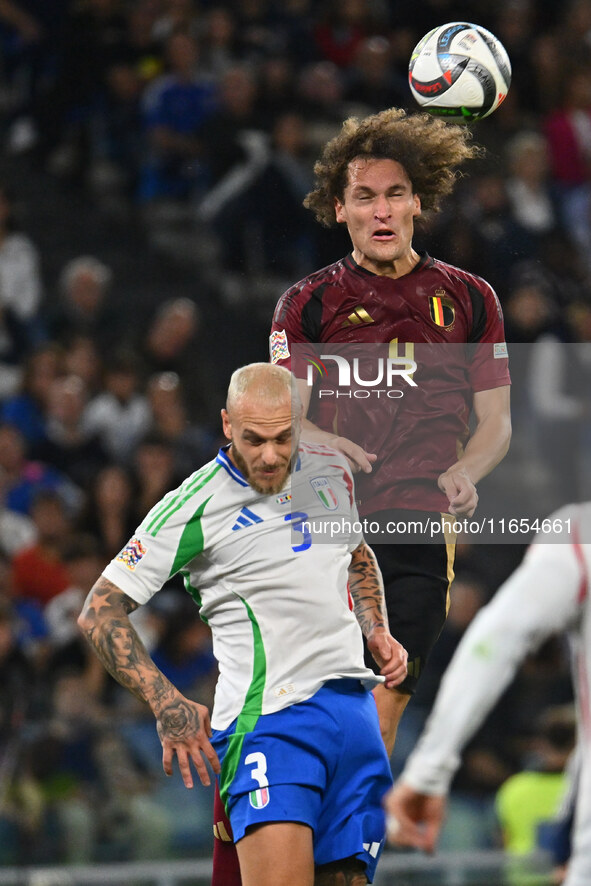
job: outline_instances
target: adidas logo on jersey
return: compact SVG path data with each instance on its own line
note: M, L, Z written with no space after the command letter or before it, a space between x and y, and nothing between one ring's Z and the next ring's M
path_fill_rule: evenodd
M263 522L263 518L262 518L246 507L243 507L232 528L232 531L236 531L246 527L254 525Z
M367 311L362 305L358 305L355 309L343 322L340 328L344 328L352 326L366 325L373 324L375 321L371 317Z

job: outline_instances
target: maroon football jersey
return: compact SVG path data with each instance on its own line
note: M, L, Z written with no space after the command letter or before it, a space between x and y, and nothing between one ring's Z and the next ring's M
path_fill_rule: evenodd
M349 438L379 456L371 474L356 474L356 486L359 509L363 516L391 508L448 511L447 497L437 488L437 476L457 461L468 438L473 393L510 384L501 306L492 288L482 278L423 254L413 271L397 279L376 275L357 265L350 255L295 284L281 296L274 314L270 343L271 361L290 368L298 377L310 379L310 368L314 365L316 374L308 415L319 427ZM374 387L348 391L337 390L335 353L353 355L366 345L365 353L380 353L378 342L386 355L416 360L415 387L402 382L394 400Z

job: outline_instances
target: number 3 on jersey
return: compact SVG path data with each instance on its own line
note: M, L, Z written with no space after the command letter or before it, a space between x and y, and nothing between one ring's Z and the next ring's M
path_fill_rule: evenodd
M308 524L308 514L304 512L295 512L285 515L284 520L292 523L292 530L302 534L302 541L298 544L292 544L292 551L297 552L305 551L310 548L312 543L312 538Z

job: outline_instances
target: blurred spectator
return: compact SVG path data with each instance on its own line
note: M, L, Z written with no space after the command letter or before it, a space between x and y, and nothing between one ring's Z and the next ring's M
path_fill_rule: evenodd
M51 466L28 459L25 439L19 429L9 424L0 424L0 469L4 469L5 501L7 507L20 513L29 514L33 500L39 491L57 491L73 513L82 505L82 492L67 476Z
M198 465L205 463L216 454L219 441L215 434L205 425L190 423L186 407L184 393L179 376L171 371L153 375L148 382L147 394L152 416L151 433L155 433L162 439L166 440L171 447L174 455L175 474L182 478L192 473Z
M66 375L78 376L82 380L89 395L94 395L100 389L102 378L102 360L93 337L83 334L75 334L74 336L66 340L64 344L64 371Z
M503 783L496 795L496 809L502 833L503 846L508 853L515 855L525 855L534 851L537 845L537 832L540 825L554 817L558 811L567 786L565 768L575 745L576 720L573 708L569 705L548 708L538 722L529 765L524 770L513 775Z
M301 69L298 75L296 85L296 108L302 115L306 121L311 150L315 155L326 142L337 134L343 120L348 114L350 107L345 102L345 83L343 74L333 62L323 61L310 64Z
M94 153L94 125L97 114L101 114L105 97L107 72L126 36L126 21L121 0L86 0L69 8L61 33L54 81L51 89L37 105L36 120L40 136L39 155L53 174L82 184Z
M98 768L93 755L94 744L100 729L105 728L105 712L98 706L80 675L61 674L51 687L47 718L38 724L30 749L35 776L41 786L47 808L46 821L52 846L52 857L62 863L89 863L95 856L96 835L98 827L97 812L100 808L101 797Z
M274 54L263 59L258 67L257 115L265 131L270 131L278 117L288 112L295 107L296 97L295 93L296 69L292 59L284 54Z
M240 42L240 53L242 57L257 64L261 59L283 48L280 30L277 26L277 13L271 0L237 0L233 5L237 23L236 27Z
M510 289L504 303L505 326L507 341L530 344L538 340L541 335L558 325L559 317L558 305L552 296L551 288L542 274L530 275L524 274L522 278L518 278ZM524 382L525 366L521 365L521 372L517 373L517 384ZM529 355L530 351L521 353Z
M81 525L84 530L93 534L99 539L99 545L107 561L120 551L132 535L137 525L135 503L135 491L133 482L129 471L120 465L108 465L98 472L91 487L84 512L81 516Z
M47 637L48 633L42 605L36 601L16 597L14 593L12 565L12 560L0 553L0 600L9 603L14 615L13 627L18 648L25 656L36 676L42 679L47 660L48 646ZM30 690L39 688L36 683L31 685ZM42 704L42 698L38 699Z
M163 301L159 306L146 332L143 343L146 364L151 371L173 371L183 375L183 362L196 346L196 337L199 331L200 317L196 304L188 298L174 298Z
M143 133L141 103L144 86L139 71L129 62L117 61L108 69L106 81L105 107L95 152L95 158L91 169L90 180L97 196L106 205L106 196L121 194L127 202L135 202L139 182L138 161L142 148Z
M196 303L187 298L170 298L160 303L138 345L148 373L174 372L182 382L188 418L202 425L217 422L223 398L216 373L204 357L200 339L208 332L201 328L201 315Z
M171 33L166 42L166 54L169 72L160 76L148 87L143 98L143 111L145 127L146 155L140 174L139 199L144 203L159 200L185 201L193 196L203 175L199 162L199 144L196 138L197 131L211 115L216 105L215 84L198 73L199 50L196 38L189 32L178 30Z
M19 646L16 630L17 616L10 604L3 598L0 602L0 758L2 763L0 773L0 863L4 865L19 864L31 858L31 850L38 840L44 809L44 803L40 788L31 773L24 745L24 730L28 720L35 712L35 695L37 687L34 670L27 657Z
M581 500L582 489L590 487L586 475L589 465L587 450L591 437L591 398L589 394L591 382L591 305L587 303L574 303L567 311L572 323L571 332L566 341L552 330L541 336L531 350L526 380L531 404L531 418L538 451L550 473L554 491L558 502L569 496L572 501Z
M0 553L12 558L18 551L33 544L37 535L35 526L30 517L15 511L6 506L5 500L6 477L4 468L0 468Z
M302 205L305 196L312 186L312 171L308 156L308 134L304 118L299 114L286 112L277 117L273 128L268 153L264 164L252 183L213 219L220 243L222 265L225 271L246 268L252 274L273 274L289 279L296 277L310 267L314 257L314 240L317 232L310 214ZM252 300L259 299L264 292L251 294ZM280 239L277 235L278 230L282 232Z
M219 81L225 72L236 63L239 58L240 53L236 19L231 9L221 4L214 4L204 14L204 22L200 34L201 56L202 67L205 72Z
M324 0L322 14L314 29L314 39L317 51L324 60L329 61L341 68L347 68L352 64L357 50L361 42L368 34L370 27L370 18L369 5L366 0Z
M97 435L109 456L116 461L126 463L131 459L136 445L148 428L150 419L149 408L145 395L141 393L142 385L141 363L134 352L125 350L114 354L104 369L104 390L91 399L86 408L82 424L84 432L90 436Z
M74 374L54 379L48 388L45 417L45 438L35 446L33 452L40 460L53 466L66 474L83 490L87 489L98 471L107 463L108 457L98 432L90 433L85 426L84 419L85 410L88 400L88 392L82 379Z
M62 374L62 352L58 345L48 343L32 351L24 364L24 372L19 392L8 398L0 407L0 420L19 428L31 449L31 454L36 456L35 447L43 445L47 439L47 410L50 387Z
M55 679L50 715L31 748L35 773L43 789L49 813L46 820L62 862L70 863L162 857L167 853L170 831L169 815L146 796L151 782L118 733L107 711L98 705L81 675L64 673Z
M48 308L47 325L51 338L64 343L79 335L91 336L97 346L102 350L113 347L113 337L116 333L119 314L111 303L109 297L109 291L112 279L111 269L104 263L93 256L83 255L68 261L62 269L59 280L59 303Z
M210 628L201 620L193 601L183 594L169 616L161 639L152 653L152 657L157 666L186 695L205 704L213 703L213 694L217 677L217 665L213 654Z
M543 237L554 231L561 226L560 207L558 195L550 180L549 173L548 147L545 139L538 133L525 131L511 139L506 148L509 171L507 190L514 220L529 237L530 241L525 250L528 258L535 258L540 254Z
M49 649L48 668L54 678L60 672L79 673L84 677L89 691L99 699L103 692L106 676L104 669L97 668L94 660L96 656L89 655L88 644L84 642L76 623L77 619L87 595L101 573L105 560L99 539L89 534L73 533L63 547L62 556L68 575L68 585L65 590L51 598L44 607L44 615L47 626Z
M29 348L38 343L42 337L42 329L39 319L39 311L42 293L42 283L38 248L27 235L21 231L17 218L14 195L5 183L0 183L0 398L16 392L21 376L21 363Z
M232 203L242 196L263 167L267 157L267 143L257 111L257 83L253 71L245 65L236 65L226 71L220 80L218 108L198 130L201 157L206 170L209 188L203 199L198 202L197 213L200 221L211 223L220 230L232 209Z
M150 433L143 438L136 444L133 461L133 468L135 479L134 507L137 517L136 521L138 525L151 508L163 498L166 493L176 488L185 477L177 472L174 448L171 442L166 438L156 433Z
M552 176L559 189L562 213L566 227L581 248L588 261L591 248L590 196L591 157L591 63L569 72L563 80L563 92L560 105L544 119L544 131L549 145Z
M406 78L402 79L394 71L392 65L392 46L385 36L372 36L363 39L356 47L353 64L349 67L344 99L359 106L359 114L363 115L375 112L391 107L407 107L409 103L409 96Z
M141 83L146 85L163 72L164 63L162 43L155 32L160 3L156 0L133 0L125 9L126 19L126 33L124 41L118 46L114 64L122 64L127 66L136 73Z
M142 96L145 89L164 69L164 54L161 42L154 33L159 11L158 4L152 0L133 0L125 10L126 20L126 35L117 47L105 74L105 98L104 105L96 120L96 156L92 171L92 181L97 195L104 203L106 194L120 194L128 201L135 201L138 187L138 160L142 147L143 130L142 119Z
M195 0L163 0L160 13L157 17L152 30L153 35L158 42L164 43L175 33L182 31L196 37L199 29L199 20Z
M63 502L57 492L43 491L37 494L31 506L31 517L36 528L37 538L31 546L21 550L14 555L12 562L12 574L13 590L16 597L35 601L43 606L51 599L65 590L69 584L69 576L63 555L65 543L71 538L72 525Z
M527 257L528 238L516 223L512 215L507 183L501 173L490 170L479 176L472 184L465 209L467 219L472 228L472 234L479 240L479 251L486 265L487 279L494 288L502 302L506 293L511 271L515 264ZM469 268L484 277L484 266Z
M523 113L534 105L537 112L541 109L536 104L537 93L536 79L531 52L531 44L536 18L536 4L530 0L521 0L521 2L500 4L494 10L494 19L491 23L491 30L503 44L510 58L512 71L511 93L518 109Z

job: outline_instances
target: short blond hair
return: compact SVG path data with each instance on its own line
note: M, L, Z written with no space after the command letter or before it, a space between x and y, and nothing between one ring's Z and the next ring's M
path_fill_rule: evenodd
M226 407L228 412L235 408L239 400L248 395L266 402L273 406L283 404L288 397L292 403L292 412L296 415L301 413L302 405L290 372L284 367L269 363L258 362L245 365L235 370L231 376L227 394Z

